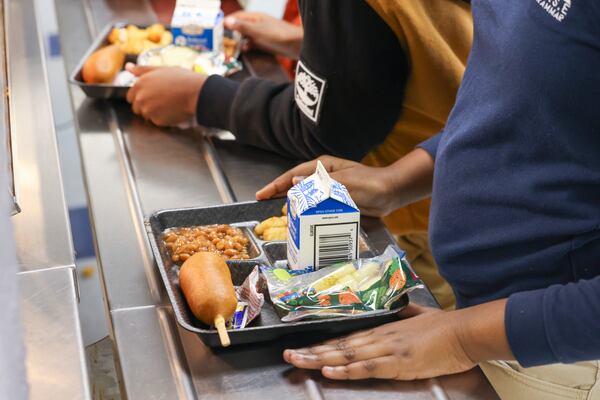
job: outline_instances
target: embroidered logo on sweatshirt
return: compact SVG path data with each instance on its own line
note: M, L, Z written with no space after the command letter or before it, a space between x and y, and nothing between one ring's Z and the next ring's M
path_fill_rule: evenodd
M535 0L538 4L558 21L561 22L565 19L571 7L571 0Z
M326 83L324 79L320 78L306 67L300 60L297 65L295 81L295 88L294 93L295 101L299 109L311 120L317 124L320 116L320 112Z

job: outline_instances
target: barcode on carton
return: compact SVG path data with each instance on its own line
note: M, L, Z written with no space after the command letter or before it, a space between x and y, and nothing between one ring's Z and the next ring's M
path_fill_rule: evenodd
M358 223L342 223L342 224L314 225L315 251L315 255L314 264L317 269L341 262L352 260L358 258L357 250L358 230Z

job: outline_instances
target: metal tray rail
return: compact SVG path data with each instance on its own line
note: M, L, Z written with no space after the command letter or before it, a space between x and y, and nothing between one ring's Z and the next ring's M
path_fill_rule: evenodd
M279 266L286 263L286 241L265 241L257 237L254 232L254 226L262 220L281 213L282 199L268 201L239 203L219 206L195 208L163 210L152 214L146 222L146 228L159 271L163 280L177 320L182 327L197 334L209 346L215 347L220 345L217 332L196 319L189 308L179 288L178 274L179 266L173 263L162 240L162 233L169 228L216 224L227 224L243 228L253 244L258 250L255 258L248 260L227 260L235 286L241 284L256 266L262 264ZM397 319L397 310L371 313L355 316L303 321L288 323L282 323L265 291L265 304L259 316L247 328L229 331L232 344L251 343L276 339L288 334L309 331L316 336L325 337L374 326ZM367 235L361 231L362 246L361 257L371 257L375 255L369 243ZM405 307L409 299L405 296L401 302L399 308Z

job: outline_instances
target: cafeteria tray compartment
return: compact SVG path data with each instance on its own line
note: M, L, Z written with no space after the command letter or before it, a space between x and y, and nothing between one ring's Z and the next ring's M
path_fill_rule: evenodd
M227 224L241 228L250 237L252 260L228 260L227 264L231 272L234 285L240 285L257 265L286 266L286 241L265 241L258 238L253 229L259 222L275 215L280 215L284 199L275 199L261 202L248 202L206 207L161 210L152 214L146 222L146 228L154 256L178 323L184 328L197 334L206 345L213 347L221 345L216 330L202 323L194 317L179 287L179 266L173 262L162 239L164 231L173 228L217 224ZM408 303L408 295L402 298L397 309L393 310L362 314L349 317L327 318L284 323L280 320L270 299L267 290L264 286L261 290L265 297L265 303L259 316L246 328L228 331L232 344L240 344L266 341L301 332L309 332L316 337L322 338L371 327L396 320L398 311ZM365 233L361 230L361 257L376 256ZM256 251L252 252L252 246L256 246Z

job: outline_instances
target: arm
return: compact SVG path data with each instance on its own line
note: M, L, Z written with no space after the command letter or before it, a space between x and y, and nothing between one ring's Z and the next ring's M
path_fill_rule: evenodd
M514 294L509 297L506 313L506 330L511 347L518 361L525 367L553 363L570 363L579 361L600 359L600 277L588 280L582 280L564 285L554 285L547 288ZM595 269L590 266L589 270Z
M435 160L439 143L441 139L443 134L443 129L441 132L421 143L417 146L427 152L430 156L431 158Z
M289 157L310 159L322 154L331 154L359 160L372 148L383 141L396 122L401 108L408 64L399 42L392 31L378 15L363 1L330 0L305 2L303 11L305 32L304 43L300 61L304 67L295 83L281 84L259 79L248 79L241 84L218 76L209 77L179 68L158 68L128 67L139 78L126 96L134 112L162 127L186 122L195 115L200 124L232 131L240 142L273 151ZM296 88L299 94L300 104L295 99Z
M373 378L407 380L422 379L461 372L472 368L480 361L495 359L514 359L505 334L504 319L506 300L504 299L464 309L448 312L411 305L401 313L409 318L308 348L284 351L284 360L300 368L320 369L324 376L333 379L360 379Z
M592 279L514 294L508 299L502 299L455 311L448 312L411 306L402 312L407 319L375 328L308 348L284 351L284 360L298 367L321 370L324 376L333 379L356 379L377 378L409 380L433 377L461 372L471 368L481 361L517 359L525 367L561 362L565 363L600 359L600 319L600 277Z
M239 141L277 152L289 157L309 159L325 153L359 160L372 148L383 141L397 120L401 108L404 86L408 70L406 58L396 37L382 19L364 2L337 1L305 2L303 11L304 43L300 60L313 76L324 81L310 100L320 99L318 112L306 113L295 102L294 84L279 84L259 79L248 79L240 84L212 75L203 87L198 100L198 122L204 125L227 129L233 132Z
M416 149L389 166L382 168L369 167L357 162L329 156L318 157L332 177L347 187L352 197L364 215L375 216L385 216L398 208L429 196L431 192L434 165L433 160L428 153L421 149ZM290 187L307 176L315 172L317 160L313 160L299 165L286 172L264 187L256 193L257 200L263 200L271 198L285 196Z
M240 32L248 41L244 50L255 48L294 59L299 58L303 40L303 28L283 20L275 18L267 14L243 11L239 11L227 16L224 21L225 28Z

